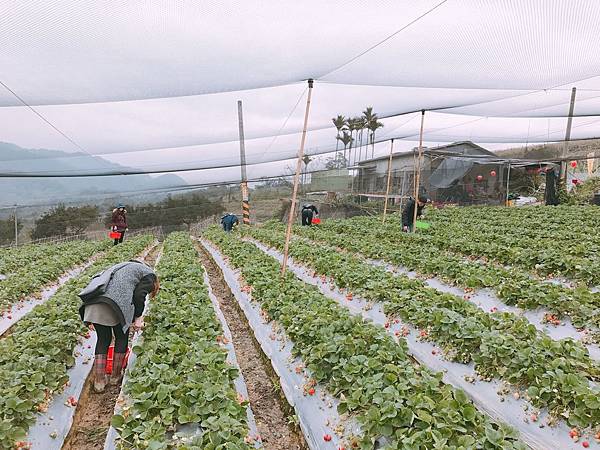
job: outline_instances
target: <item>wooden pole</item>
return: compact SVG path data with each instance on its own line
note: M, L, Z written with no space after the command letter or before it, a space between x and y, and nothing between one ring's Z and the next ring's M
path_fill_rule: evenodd
M416 230L416 221L419 199L419 191L421 171L422 158L423 150L423 138L424 122L425 110L422 111L420 130L419 144L417 166L417 170L415 182L415 189L414 194L415 204L413 216L413 223L412 231L415 232Z
M289 251L289 245L293 223L295 215L295 210L300 176L303 160L309 114L313 85L313 79L308 79L308 91L302 136L297 161L293 189L285 239L284 253L281 270L282 277L285 275Z
M387 211L388 202L388 198L390 189L391 175L392 159L394 140L395 139L391 139L390 150L388 162L387 173L387 182L386 193L384 203L384 209L383 214L382 223L385 223Z
M250 218L249 195L247 180L246 164L245 145L243 122L242 100L238 100L237 104L238 106L239 142L240 140L240 155L241 177L241 185L243 220L244 225L250 225Z
M509 191L510 175L511 165L509 162L508 167L507 175L506 192L506 206L509 206Z

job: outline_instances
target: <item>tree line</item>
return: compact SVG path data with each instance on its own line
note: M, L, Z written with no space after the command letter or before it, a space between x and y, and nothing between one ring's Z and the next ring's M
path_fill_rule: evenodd
M222 213L224 208L220 201L214 201L201 194L194 194L174 197L170 196L160 202L141 205L125 205L127 211L128 225L130 230L159 226L188 226L202 219ZM101 224L109 228L112 217L112 209L102 210L96 205L69 206L59 204L43 214L35 220L30 236L32 240L51 237L67 237L84 233L93 224ZM14 242L14 216L0 221L0 244L9 244ZM23 226L22 222L18 222L19 233Z

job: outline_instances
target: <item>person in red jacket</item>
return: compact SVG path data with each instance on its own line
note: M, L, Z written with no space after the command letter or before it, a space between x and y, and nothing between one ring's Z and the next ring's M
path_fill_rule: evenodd
M111 228L112 230L120 233L120 237L115 239L114 240L114 245L116 245L123 242L125 232L128 228L127 221L127 212L123 204L119 204L112 212Z

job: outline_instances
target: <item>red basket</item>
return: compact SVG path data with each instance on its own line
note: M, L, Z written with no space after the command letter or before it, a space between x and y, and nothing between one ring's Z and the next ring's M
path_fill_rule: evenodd
M313 224L317 225L321 223L321 219L319 218L313 218L312 220L312 224Z
M108 374L112 374L113 361L114 349L114 345L111 345L108 350L107 359L105 369L105 373ZM126 353L125 358L123 362L123 367L124 369L127 365L128 359L130 353L130 349L128 346Z
M112 239L120 239L121 235L121 233L120 232L112 231L110 232L109 233L109 238Z

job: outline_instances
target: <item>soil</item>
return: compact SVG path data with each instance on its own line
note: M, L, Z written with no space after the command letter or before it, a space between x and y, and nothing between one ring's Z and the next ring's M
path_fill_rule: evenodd
M114 411L115 404L120 393L121 385L107 385L105 391L101 393L92 392L92 378L93 372L90 372L81 394L73 420L73 424L66 438L62 450L103 450L107 434ZM154 266L161 246L157 244L149 253L144 260L149 266Z
M225 280L219 267L201 245L198 245L199 255L209 277L212 290L218 301L231 332L237 360L244 378L248 390L250 406L254 415L263 446L267 450L291 450L308 448L300 431L295 427L291 425L292 409L283 397L281 392L278 388L278 378L274 373L269 360L262 351L245 317Z

